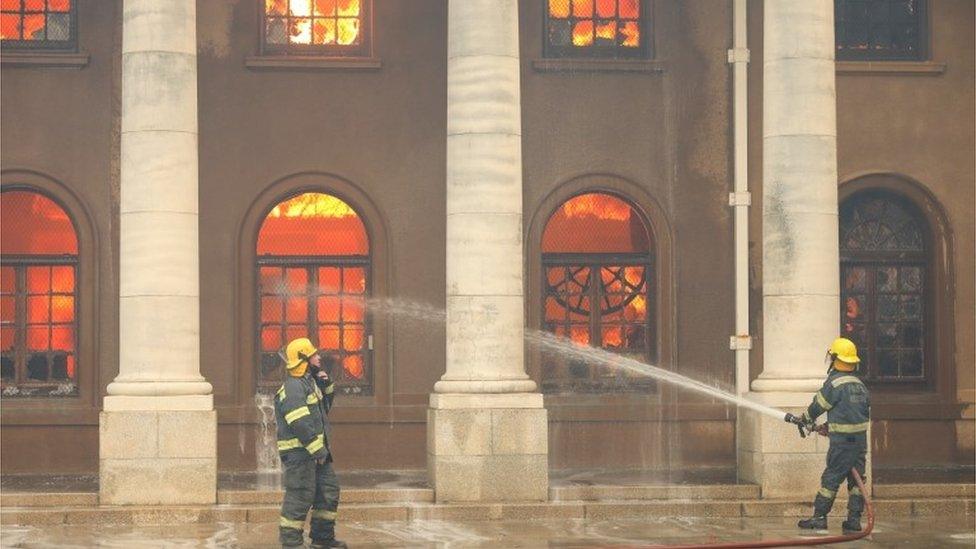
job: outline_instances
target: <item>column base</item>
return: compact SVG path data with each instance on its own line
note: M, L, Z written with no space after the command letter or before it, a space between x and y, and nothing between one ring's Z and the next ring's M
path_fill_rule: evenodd
M428 474L437 502L548 501L548 424L542 394L536 393L481 394L433 393L430 397L427 430Z
M167 505L216 503L217 445L216 441L217 423L211 394L173 397L107 396L100 417L99 455L100 459L99 477L100 503L106 505Z

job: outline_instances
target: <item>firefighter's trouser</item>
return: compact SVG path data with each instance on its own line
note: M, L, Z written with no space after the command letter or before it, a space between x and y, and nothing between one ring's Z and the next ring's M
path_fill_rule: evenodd
M831 437L829 449L827 455L827 464L821 478L821 486L814 501L814 516L826 516L832 508L837 491L842 481L846 479L849 497L848 506L848 517L859 519L864 507L864 499L851 472L853 467L866 482L865 469L866 443L864 435L854 436Z
M279 541L284 546L300 546L304 543L303 530L305 519L311 507L311 521L310 536L313 541L333 540L335 536L334 530L340 491L337 479L333 470L331 460L319 464L307 454L297 452L282 457L283 469L283 483L285 490L279 525Z

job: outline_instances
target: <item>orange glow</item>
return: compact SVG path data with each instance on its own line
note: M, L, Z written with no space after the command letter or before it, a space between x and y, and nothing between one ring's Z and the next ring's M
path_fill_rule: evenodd
M593 43L593 20L583 20L576 23L573 28L572 41L574 46L587 46Z
M616 0L596 0L596 7L597 15L602 18L613 18L616 14Z
M48 0L48 10L50 11L65 12L70 10L70 0Z
M344 16L348 17L357 16L360 14L360 0L338 0L338 5L337 7L339 16Z
M314 15L319 16L330 16L335 15L336 9L336 0L314 0Z
M639 17L640 0L619 0L619 18L635 19Z
M65 211L52 200L38 193L27 191L7 191L0 194L0 253L32 255L45 254L58 255L78 253L78 244L73 224Z
M0 39L7 40L20 40L20 16L17 14L8 14L0 14Z
M621 347L623 342L622 331L622 327L618 325L611 326L604 326L602 329L602 342L604 347Z
M12 350L14 343L15 336L14 328L10 327L4 327L0 329L0 349L7 351Z
M365 255L370 251L365 227L358 215L350 206L340 199L330 195L318 193L305 193L284 201L273 208L267 216L259 232L257 247L257 254L292 255Z
M570 4L569 0L549 0L549 13L551 18L568 18L570 13Z
M23 40L41 40L44 38L45 16L42 14L29 14L23 16Z
M287 15L288 10L287 8L288 4L288 0L265 0L265 9L267 14L274 15Z
M593 0L572 0L573 8L573 14L575 17L588 18L593 16Z
M619 31L624 38L622 45L626 47L638 47L640 44L640 32L638 23L633 21L622 22L622 24Z
M45 325L41 326L28 326L27 331L27 348L31 351L45 351L49 349L49 326Z
M615 196L603 193L588 193L573 197L556 210L550 218L544 231L542 248L544 253L594 253L631 252L646 253L649 249L650 237L642 219L627 202Z
M311 15L311 0L289 0L289 6L290 14L299 17L307 17Z
M289 39L291 43L300 44L311 44L312 35L311 28L311 18L296 18L290 20L291 23L289 31L290 38Z
M845 299L846 309L846 314L847 318L854 319L860 316L860 306L857 300L853 297L849 297Z
M347 356L343 361L343 368L350 377L356 379L362 379L364 375L364 370L362 358L360 355L354 355L352 356Z
M614 40L616 35L616 21L609 21L604 24L596 26L596 37L599 38L611 40Z
M313 39L315 44L332 44L336 42L336 36L335 19L323 19L319 18L314 20L314 35Z
M590 341L589 334L589 330L588 326L577 326L575 325L570 327L570 339L575 343L582 346L588 346Z
M359 19L353 18L338 18L337 39L338 44L343 45L355 44L359 33Z

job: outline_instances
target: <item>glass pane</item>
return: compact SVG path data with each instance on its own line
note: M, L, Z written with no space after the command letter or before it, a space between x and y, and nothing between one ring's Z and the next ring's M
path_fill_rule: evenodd
M344 358L342 364L345 374L352 379L364 379L365 374L362 356L357 354L358 355L351 355Z
M47 5L49 11L60 12L66 12L70 10L71 4L70 0L48 0Z
M922 287L922 269L919 267L900 267L900 290L907 292L920 292Z
M616 16L616 0L596 0L596 12L598 17L605 18L611 18Z
M265 0L265 6L266 14L281 15L287 15L288 11L288 0Z
M846 296L844 299L845 310L844 317L846 321L859 321L865 318L867 311L865 304L866 304L865 296Z
M361 328L355 328L345 327L343 331L343 349L346 351L359 351L363 349L365 341L364 334L364 330Z
M573 15L576 17L580 17L585 18L592 17L593 13L593 0L572 0L573 10Z
M262 267L259 272L260 282L260 292L263 294L272 294L279 295L283 294L284 286L282 280L283 270L276 267Z
M0 39L7 40L20 40L20 29L21 17L17 14L5 14L0 14Z
M290 268L285 270L285 276L287 292L293 295L301 295L306 293L307 287L307 271L303 268Z
M75 308L74 298L70 296L53 296L51 299L51 318L52 322L61 323L69 323L74 321L74 306Z
M338 0L338 16L358 16L360 13L360 0Z
M339 45L349 45L358 44L360 19L356 18L339 18L337 21L337 41Z
M272 296L266 296L261 298L261 320L265 323L279 323L283 321L283 312L284 300L278 297Z
M640 6L640 0L619 0L619 18L634 19L639 18L640 12L639 10Z
M55 293L73 293L74 289L74 268L69 266L54 266L51 272L51 290Z
M4 297L0 297L0 321L13 323L15 319L15 308L16 306L15 297L11 296L6 296Z
M30 14L23 16L22 22L23 26L23 40L39 41L44 40L45 36L44 32L45 26L45 16L42 14Z
M593 44L593 20L581 20L576 23L573 28L573 37L572 41L574 46L588 46Z
M15 371L13 358L8 356L0 357L0 377L5 380L13 380L15 376Z
M287 325L285 332L286 339L285 344L295 339L300 338L309 337L307 327L303 324L297 324L293 325Z
M913 350L900 353L900 357L901 375L908 377L921 377L923 374L923 365L922 352Z
M882 267L877 270L877 288L879 292L893 292L897 291L897 267Z
M51 378L55 380L68 380L69 378L67 359L68 355L64 353L59 353L53 356L51 374Z
M270 17L267 19L266 26L265 39L268 44L285 44L288 36L286 18L278 18ZM259 250L259 253L266 253L268 252L263 252Z
M898 347L897 330L897 325L893 324L879 324L877 328L877 343L878 347Z
M365 292L366 280L364 268L346 268L343 273L343 292L347 294L364 294Z
M920 296L914 295L910 295L906 296L902 296L901 299L902 308L901 313L904 319L913 320L921 320L922 316L922 301Z
M27 377L29 380L44 381L49 378L49 367L46 354L37 353L29 355L27 363Z
M0 267L0 293L7 294L12 294L15 292L16 284L16 274L13 267Z
M70 351L74 349L74 329L70 326L59 325L53 327L51 330L51 348L55 350Z
M340 305L341 301L339 297L325 296L318 297L317 314L319 323L332 323L337 324L340 320Z
M878 359L878 371L882 377L894 377L898 375L898 367L897 352L890 350L885 350L879 349L877 353Z
M312 44L311 19L309 18L291 18L289 28L289 42L293 44Z
M0 350L5 352L13 349L15 341L15 329L10 326L0 327Z
M550 18L558 18L563 19L568 17L570 12L570 0L548 0Z
M595 27L595 42L597 46L612 46L616 45L616 38L617 34L616 29L616 21L598 21Z
M24 0L24 10L37 12L38 11L44 11L45 7L45 0Z
M339 350L340 346L340 330L336 327L320 327L318 330L318 344L319 348L335 351Z
M66 13L53 13L47 15L47 39L63 41L70 39L70 15Z
M899 299L897 295L878 295L878 320L896 320L899 315Z
M267 351L276 351L282 348L284 344L281 339L280 328L276 326L262 328L261 335L261 349Z
M339 268L331 267L319 268L318 278L319 276L319 292L327 294L338 294L340 289L341 274Z
M336 21L333 19L328 19L318 18L314 20L313 38L314 43L322 45L335 44L336 40Z
M37 324L46 323L50 321L49 310L49 306L50 302L48 296L33 296L27 298L27 322Z
M549 43L554 46L570 46L571 34L570 30L571 26L571 22L567 20L551 20L549 23Z
M619 40L620 45L624 47L639 47L640 43L640 34L639 23L632 21L628 21L620 23L619 29L620 33Z
M0 0L0 9L7 11L21 11L21 0Z
M286 300L286 320L290 323L297 323L304 322L308 319L307 303L307 299L300 297L293 297Z
M311 0L290 0L290 4L289 8L292 16L306 17L311 15Z
M47 294L50 290L50 267L27 267L27 289L30 294Z
M866 270L861 267L848 267L844 269L844 290L852 292L862 292L866 291Z
M314 0L314 15L319 16L325 15L328 16L335 15L336 9L336 0Z
M916 348L922 346L922 329L920 323L908 323L901 325L901 341L903 346L911 348L914 347Z

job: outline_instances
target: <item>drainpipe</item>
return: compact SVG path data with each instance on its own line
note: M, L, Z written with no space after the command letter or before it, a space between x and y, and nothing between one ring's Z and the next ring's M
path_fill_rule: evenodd
M728 61L733 67L733 121L734 189L729 196L729 204L734 210L735 316L735 334L730 337L730 347L735 353L735 377L737 394L741 395L749 391L749 355L752 345L752 339L749 333L748 218L751 195L748 190L748 102L747 71L750 55L747 45L747 0L733 0L733 47L728 52Z

